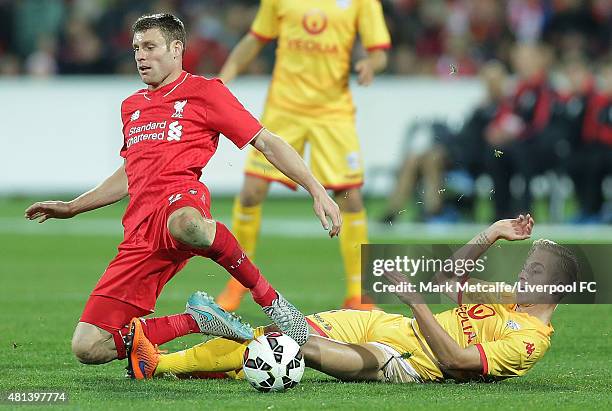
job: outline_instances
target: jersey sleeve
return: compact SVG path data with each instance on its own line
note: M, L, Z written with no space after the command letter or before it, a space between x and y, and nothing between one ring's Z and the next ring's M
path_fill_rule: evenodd
M241 149L245 147L259 132L263 127L259 121L248 111L244 107L238 100L220 80L216 79L208 83L207 92L206 119L210 127L214 130L222 134L230 140Z
M255 19L251 26L250 32L261 40L269 41L279 36L279 21L277 11L277 0L262 0Z
M550 342L538 335L537 331L529 330L518 332L514 332L499 340L490 342L484 342L476 345L481 357L483 368L482 372L484 376L489 376L501 378L515 377L524 375L536 362L542 358L548 349Z
M462 284L466 286L465 292L460 289L457 293L457 300L458 304L514 304L516 301L516 294L496 286L496 283L490 282L475 278L470 278ZM472 291L468 288L475 288L476 285L480 285L482 289L481 291Z
M358 15L358 29L362 44L369 51L380 49L387 49L391 47L391 42L389 33L386 25L381 3L379 0L361 0Z

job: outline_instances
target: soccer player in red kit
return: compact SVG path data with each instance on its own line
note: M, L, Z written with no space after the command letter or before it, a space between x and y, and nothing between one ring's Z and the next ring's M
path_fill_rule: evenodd
M165 284L195 255L211 258L250 290L254 299L281 330L301 344L308 339L308 326L302 314L274 290L242 250L234 237L224 225L213 220L210 214L210 195L206 186L199 181L203 168L215 153L221 132L240 149L250 144L262 152L270 162L309 192L314 200L314 210L326 230L329 226L327 218L331 219L330 237L340 232L341 219L338 207L310 172L301 158L287 143L267 130L251 115L219 80L197 76L181 70L186 35L183 23L171 14L157 14L141 17L135 22L133 44L137 69L147 87L124 99L121 108L124 142L120 153L125 163L97 187L69 202L49 201L35 203L25 211L26 218L43 222L50 218L67 218L114 203L128 195L130 199L123 219L124 237L114 258L93 290L74 333L71 350L82 363L97 364L126 357L126 337L130 320L153 312L156 300ZM162 344L177 337L194 332L219 333L228 332L238 338L252 337L252 329L219 308L203 294L196 293L190 297L185 314L140 320L145 333L154 344Z

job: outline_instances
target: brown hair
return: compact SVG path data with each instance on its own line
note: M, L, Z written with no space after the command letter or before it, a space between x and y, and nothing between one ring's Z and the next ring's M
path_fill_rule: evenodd
M132 29L134 33L146 31L150 29L159 29L166 41L167 48L169 47L171 42L178 40L183 44L183 50L185 49L186 37L186 33L183 22L174 15L166 13L147 15L142 16L133 24Z

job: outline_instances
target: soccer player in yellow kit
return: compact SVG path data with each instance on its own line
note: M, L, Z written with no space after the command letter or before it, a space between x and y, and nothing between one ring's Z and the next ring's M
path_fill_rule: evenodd
M472 293L462 295L450 292L449 296L459 303L459 307L434 315L416 293L398 294L401 300L411 307L414 318L375 310L371 311L340 310L318 313L307 317L311 328L311 337L301 348L308 366L345 381L423 382L438 381L448 378L460 380L474 379L495 380L524 375L548 350L553 329L549 321L562 295L507 294L499 295ZM217 338L178 353L160 355L141 333L136 332L133 364L141 361L145 366L147 378L165 373L224 372L233 377L239 376L244 352L247 342L242 343L222 338ZM548 240L534 241L518 280L532 284L570 284L576 280L578 267L575 257L566 249ZM520 240L530 237L534 222L528 214L515 219L497 221L456 253L454 258L478 259L497 239ZM441 273L436 275L438 284L459 280L451 274ZM392 284L398 284L406 279L400 274L390 272L387 276ZM258 327L255 336L271 331L274 327ZM536 297L541 304L529 304Z
M303 155L306 143L310 144L311 170L326 189L334 191L344 222L340 243L347 283L345 308L372 309L372 304L361 304L360 267L360 244L367 243L367 222L360 189L363 183L363 166L355 124L355 109L348 85L351 68L351 54L357 33L368 55L355 64L359 84L366 86L372 82L374 74L384 69L387 62L386 49L390 48L390 39L379 0L263 0L250 31L234 49L218 76L227 83L237 76L257 55L270 40L277 39L276 60L262 121L266 128L283 137L297 151ZM261 205L265 199L271 182L280 182L294 190L297 185L281 173L261 155L252 149L248 156L243 187L234 204L232 230L247 254L253 259L261 221ZM230 311L237 309L246 290L236 281L230 281L217 300L222 307Z

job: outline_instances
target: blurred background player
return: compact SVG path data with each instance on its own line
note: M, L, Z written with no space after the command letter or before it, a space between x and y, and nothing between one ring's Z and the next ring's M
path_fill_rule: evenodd
M428 141L424 149L419 149L416 142L410 147L399 169L397 180L386 205L386 210L381 218L382 222L387 224L392 223L398 218L415 192L420 178L423 186L423 207L424 220L428 222L443 222L456 219L456 214L444 209L444 197L441 193L447 171L460 170L467 173L471 178L475 178L484 171L485 156L490 155L493 150L482 150L488 126L502 108L507 99L508 74L502 62L493 60L483 65L479 73L480 79L486 91L483 101L474 109L458 132L454 133L444 124L436 123L431 125L432 133L428 135L432 141ZM414 129L410 131L414 136Z
M362 304L360 274L360 245L367 242L367 222L360 189L363 183L363 166L355 124L355 110L348 84L351 67L351 54L357 33L368 54L355 64L359 84L365 86L371 84L374 74L384 69L387 62L386 49L390 48L390 40L379 0L309 2L294 0L263 0L251 28L234 49L220 72L220 78L227 83L236 77L258 54L269 41L277 39L276 61L262 122L271 131L282 136L303 156L306 142L310 145L310 162L314 174L327 190L333 190L345 224L339 239L346 277L347 290L344 308L371 309L372 304ZM272 181L280 182L292 189L297 189L295 183L284 176L260 154L254 150L249 153L246 166L244 183L233 209L233 232L249 256L254 258L261 221L261 209ZM239 282L231 280L218 298L218 303L227 310L236 310L246 290Z
M605 177L612 173L612 58L603 61L599 71L601 80L599 90L593 90L593 79L583 63L575 63L578 67L573 70L587 73L576 76L583 79L582 91L575 93L584 100L584 112L579 143L573 152L568 172L573 177L576 195L581 210L574 221L578 223L596 223L603 222L610 223L612 219L611 210L602 208L604 201L602 187Z
M558 136L554 133L546 133L556 95L550 83L548 71L551 60L550 49L540 44L531 44L526 43L516 45L512 52L512 63L519 78L506 109L500 111L487 130L486 139L492 149L503 152L502 156L486 156L487 169L491 175L494 185L493 195L496 219L506 218L531 209L531 194L528 185L534 176L553 167L557 163L556 158L555 145ZM522 191L515 204L511 195L510 181L514 174L522 177L524 182Z

